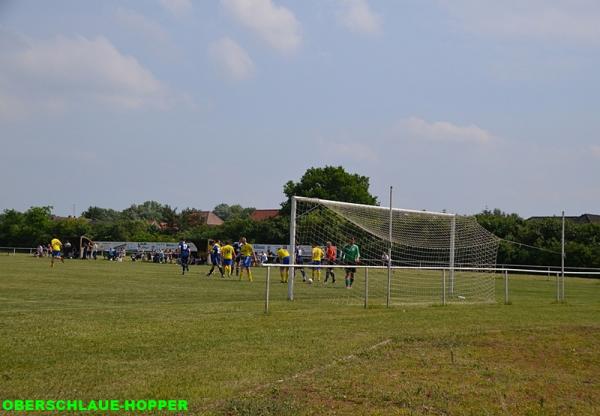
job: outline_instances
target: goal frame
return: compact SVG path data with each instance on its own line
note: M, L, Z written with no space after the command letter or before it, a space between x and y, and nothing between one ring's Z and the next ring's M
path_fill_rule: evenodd
M378 210L389 211L389 236L387 241L389 245L389 256L387 268L388 272L387 299L385 306L390 307L391 281L392 257L392 248L393 242L392 238L393 216L393 212L423 215L429 215L437 217L450 217L449 265L448 265L450 285L450 293L454 292L456 222L456 214L452 213L396 208L392 207L392 188L390 188L390 204L389 208L375 205L371 206L369 205L328 200L307 197L295 196L291 196L290 233L290 262L291 264L288 282L288 301L294 301L294 291L295 269L296 260L295 256L296 248L296 225L297 203L298 201L318 204L351 207L353 206Z

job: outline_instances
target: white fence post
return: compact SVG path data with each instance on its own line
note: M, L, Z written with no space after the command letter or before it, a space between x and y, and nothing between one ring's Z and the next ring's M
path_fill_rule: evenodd
M445 305L446 305L446 271L444 268L442 271L442 304Z
M505 294L505 304L507 304L509 303L509 299L508 276L508 270L504 270L504 276Z
M364 308L367 309L368 307L368 268L365 268L365 289L364 298L365 296L364 303Z
M269 311L269 305L270 285L270 276L271 266L267 266L266 284L265 293L265 313L266 315Z

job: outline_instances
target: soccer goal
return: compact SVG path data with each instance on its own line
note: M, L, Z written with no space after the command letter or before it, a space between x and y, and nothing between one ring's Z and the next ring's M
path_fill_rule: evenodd
M363 302L392 304L416 303L495 302L495 271L499 239L478 224L474 217L441 212L434 212L365 205L295 196L291 202L290 241L291 255L297 246L305 248L303 255L304 267L300 269L297 258L288 283L288 298L309 297L329 297L347 302ZM325 264L321 266L321 273L334 272L337 277L336 286L330 283L319 285L311 284L310 290L303 282L316 266L311 266L311 253L309 248L315 245L324 248L328 242L337 248L338 260L335 265ZM360 250L360 262L351 266L356 270L352 290L346 290L344 278L349 265L339 257L352 238ZM323 287L323 291L315 290L315 286Z

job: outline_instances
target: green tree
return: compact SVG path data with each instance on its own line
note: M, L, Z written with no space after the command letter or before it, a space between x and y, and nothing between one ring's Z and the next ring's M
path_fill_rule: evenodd
M163 210L164 206L158 202L154 201L147 201L139 205L133 204L128 208L122 211L122 216L128 219L133 220L150 220L161 221L163 216Z
M251 214L255 211L255 207L247 207L245 208L238 204L230 205L222 203L214 207L213 212L218 216L224 221L241 218L249 218Z
M177 213L177 208L173 208L168 205L164 205L161 209L161 221L166 223L167 227L166 232L171 234L176 232L179 227L180 217Z
M24 214L13 209L5 210L0 216L0 244L6 246L21 246L23 237Z
M51 237L51 233L52 219L51 214L52 210L52 206L46 206L42 207L32 207L24 213L24 223L22 228L22 232L25 239L24 243L29 247L33 247L42 242L50 241Z
M113 209L108 209L95 206L91 206L83 212L82 212L81 216L88 219L98 221L117 221L120 217L120 212Z
M322 168L309 168L304 174L299 182L288 181L284 186L284 193L288 199L281 204L283 214L289 214L290 210L290 198L293 196L300 196L356 203L370 205L378 205L377 198L369 193L369 178L358 174L347 173L343 167L326 166Z
M221 203L214 207L213 212L224 221L226 221L230 218L231 214L231 208L228 204L224 203Z
M68 218L63 218L54 220L51 228L52 232L52 235L59 237L64 244L68 240L74 245L78 244L80 236L84 235L89 236L92 230L91 220L82 217L78 218L70 217Z
M180 231L184 231L204 225L205 221L203 211L193 208L184 208L179 216Z

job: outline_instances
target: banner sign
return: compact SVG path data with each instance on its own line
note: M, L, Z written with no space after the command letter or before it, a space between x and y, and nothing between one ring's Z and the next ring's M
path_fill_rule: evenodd
M98 246L98 250L107 251L112 248L118 250L124 249L129 252L150 252L170 249L174 251L178 249L180 243L176 242L125 242L97 241L95 242ZM188 242L187 243L193 253L198 251L194 243Z

